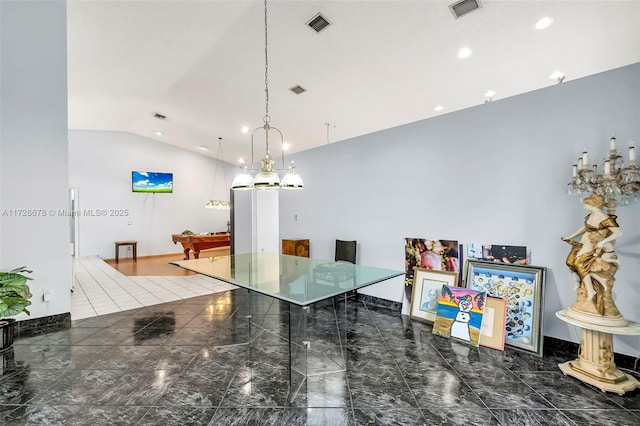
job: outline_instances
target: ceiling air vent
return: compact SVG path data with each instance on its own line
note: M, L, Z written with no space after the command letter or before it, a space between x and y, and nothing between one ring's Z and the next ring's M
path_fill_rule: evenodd
M463 0L450 5L449 7L456 19L457 19L479 8L481 6L477 0Z
M289 90L298 95L303 93L307 90L299 85L297 85L292 87Z
M154 113L154 118L160 119L161 120L165 120L167 117L165 115L158 113Z
M321 13L316 14L311 20L306 23L309 27L318 33L325 29L326 28L330 25L330 23L325 17L321 15Z

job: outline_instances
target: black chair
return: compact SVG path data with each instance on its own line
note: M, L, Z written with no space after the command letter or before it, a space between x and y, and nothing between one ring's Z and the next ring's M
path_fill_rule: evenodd
M356 263L357 241L345 241L337 239L335 245L335 261L345 261L354 264Z
M330 285L339 286L340 282L349 281L355 282L355 274L354 267L346 264L350 263L355 265L356 261L356 253L357 241L351 241L336 240L334 262L317 265L314 269L314 282Z
M340 240L336 239L335 248L335 256L334 260L337 262L342 261L348 262L354 264L356 263L357 245L357 241L348 241ZM353 297L357 302L358 298L358 294L356 290L352 290L347 293L347 298ZM351 272L344 278L353 280L355 282L356 279L355 272ZM334 297L334 302L337 303L338 299Z

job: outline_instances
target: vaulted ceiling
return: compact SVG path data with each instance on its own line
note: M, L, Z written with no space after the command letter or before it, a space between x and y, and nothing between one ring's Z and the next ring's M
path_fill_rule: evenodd
M271 124L282 131L291 153L485 103L488 90L493 101L560 83L552 73L560 70L565 82L640 61L640 1L480 1L480 8L457 19L449 8L453 1L274 1L268 4L269 108ZM262 125L265 112L264 5L262 1L101 1L69 0L68 7L69 128L126 131L215 157L218 137L223 137L224 160L233 163L250 156L248 135L241 132L244 125L252 130ZM305 24L319 12L332 24L318 34ZM536 22L545 16L554 19L547 29L536 29ZM471 56L462 59L457 56L463 46L471 50ZM300 84L307 91L298 95L288 89ZM153 117L156 112L167 117L163 120Z

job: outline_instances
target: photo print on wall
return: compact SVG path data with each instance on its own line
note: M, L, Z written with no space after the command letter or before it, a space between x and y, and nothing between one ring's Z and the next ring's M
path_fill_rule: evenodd
M405 238L405 290L403 298L402 314L409 315L413 288L413 281L416 268L421 268L432 270L456 272L460 272L460 264L458 240L438 240L419 238Z

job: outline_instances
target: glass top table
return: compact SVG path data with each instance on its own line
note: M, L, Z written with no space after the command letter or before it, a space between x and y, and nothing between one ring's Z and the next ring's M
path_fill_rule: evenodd
M309 378L327 374L346 373L347 328L347 293L404 274L402 271L272 253L260 252L171 262L173 265L247 289L244 311L241 307L238 312L245 312L244 321L238 323L234 333L239 336L238 343L248 343L248 352L255 351L257 358L264 358L266 353L277 351L277 342L286 341L288 358L287 375L287 402L292 403L301 390L305 389Z
M357 265L346 262L339 262L262 252L171 262L172 264L197 273L217 279L300 306L305 306L405 274L404 271Z

